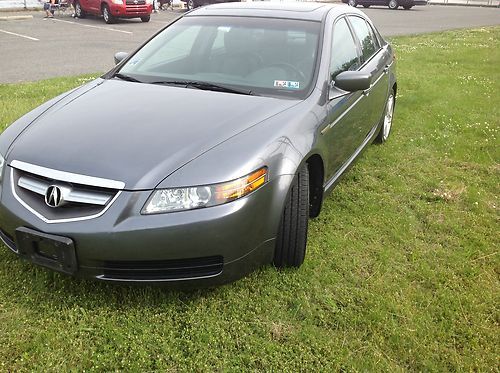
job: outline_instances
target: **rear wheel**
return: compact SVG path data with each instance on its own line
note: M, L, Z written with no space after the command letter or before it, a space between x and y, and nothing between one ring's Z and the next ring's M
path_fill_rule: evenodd
M115 18L111 15L108 5L104 4L102 8L102 13L104 20L106 23L107 24L111 24L115 22Z
M188 10L191 10L195 8L196 6L194 0L188 0L186 4Z
M397 0L390 0L388 4L388 7L392 10L396 10L398 7L399 6Z
M144 22L149 22L151 17L150 16L150 15L142 17L141 16L141 21Z
M379 133L375 141L378 143L384 143L388 139L392 126L393 116L395 104L395 97L394 90L391 90L386 105L383 118L382 119L381 128Z
M358 5L356 0L348 0L348 5L353 7L357 7L357 5Z
M75 16L78 18L85 18L86 16L86 14L81 7L81 6L78 0L74 4L75 12Z
M298 267L303 263L305 257L309 214L309 175L307 165L304 165L295 176L289 191L281 218L274 256L273 263L277 268Z

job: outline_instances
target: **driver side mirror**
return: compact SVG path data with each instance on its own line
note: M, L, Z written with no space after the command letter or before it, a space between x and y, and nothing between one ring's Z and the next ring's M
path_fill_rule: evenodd
M335 87L342 89L342 90L352 92L362 90L366 90L370 88L372 80L371 74L366 73L358 71L344 71L336 76L333 82Z
M114 55L114 59L115 65L117 65L124 59L130 55L126 52L118 52Z

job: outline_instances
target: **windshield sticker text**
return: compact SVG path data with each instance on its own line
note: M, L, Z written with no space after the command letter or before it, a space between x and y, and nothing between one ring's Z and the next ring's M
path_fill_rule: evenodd
M296 89L300 89L300 82L296 81L276 80L274 82L274 87L279 88Z

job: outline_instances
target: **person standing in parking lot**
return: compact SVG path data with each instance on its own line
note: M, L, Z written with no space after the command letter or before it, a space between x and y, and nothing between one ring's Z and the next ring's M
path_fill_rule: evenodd
M48 0L44 2L44 6L43 7L46 13L46 16L43 18L53 18L54 16L52 10L54 3L55 5L55 0Z

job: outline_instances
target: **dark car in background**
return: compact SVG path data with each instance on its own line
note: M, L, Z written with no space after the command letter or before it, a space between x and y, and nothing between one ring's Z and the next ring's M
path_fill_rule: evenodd
M323 200L366 147L374 141L386 142L391 129L397 89L394 54L391 45L385 41L365 14L353 8L338 4L264 2L214 5L188 12L160 31L133 54L116 54L118 65L104 76L48 101L14 122L0 136L0 238L15 254L34 263L66 274L118 282L172 282L197 286L218 284L238 279L261 265L272 263L279 268L301 266L305 257L309 217L319 216Z
M397 8L401 6L403 9L407 10L411 9L414 5L427 5L428 0L342 0L342 2L347 4L350 6L355 7L361 5L366 8L367 8L373 5L376 6L386 6L393 10L399 9Z
M186 7L189 11L197 7L214 4L224 3L231 2L239 2L242 0L181 0L186 3Z

